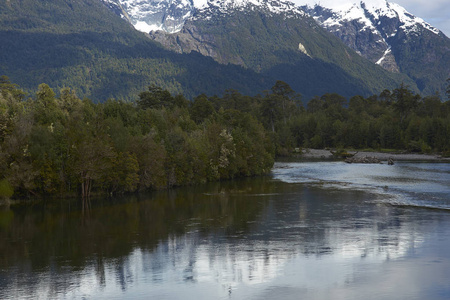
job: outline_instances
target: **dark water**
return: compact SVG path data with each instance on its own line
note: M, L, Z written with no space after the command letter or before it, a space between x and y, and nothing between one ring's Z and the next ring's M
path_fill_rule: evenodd
M317 163L277 163L271 176L201 186L110 200L92 200L90 211L82 212L78 203L56 202L0 209L0 299L244 299L450 299L450 164L398 163L394 166L380 165L349 165L338 162Z

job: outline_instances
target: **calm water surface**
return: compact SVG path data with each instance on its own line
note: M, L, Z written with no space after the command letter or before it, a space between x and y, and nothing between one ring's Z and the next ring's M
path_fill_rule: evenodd
M283 162L275 165L271 176L180 189L118 199L92 200L91 209L83 212L78 203L54 201L32 206L0 208L0 299L229 299L450 299L450 164L438 163L398 162L394 166L346 164L341 162Z

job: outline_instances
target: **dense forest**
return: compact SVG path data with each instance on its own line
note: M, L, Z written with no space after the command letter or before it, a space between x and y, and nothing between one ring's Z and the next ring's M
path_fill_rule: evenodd
M205 46L201 45L192 52L180 54L166 48L143 33L136 31L132 25L112 12L102 1L94 0L73 1L69 0L23 0L19 1L0 1L0 75L6 74L27 93L34 94L37 86L45 81L57 94L62 87L75 89L79 98L89 97L95 103L112 98L133 102L150 82L174 94L182 94L189 100L202 93L209 96L220 95L227 89L231 88L247 95L254 95L271 87L276 80L282 80L305 96L304 100L329 92L335 92L348 98L356 94L366 97L385 89L394 89L402 82L408 84L411 90L419 92L416 83L404 74L387 72L344 46L341 41L318 26L312 18L293 19L275 15L268 17L258 12L238 13L222 18L216 18L196 24L196 32L215 41L211 46L211 53L217 53L222 59L215 60L199 53ZM422 82L427 86L442 85L443 79ZM299 42L307 46L309 57L298 50Z
M345 46L339 39L320 27L313 18L304 16L294 15L287 18L283 15L274 14L269 17L257 9L253 11L236 11L232 13L227 12L226 16L212 14L210 18L188 21L185 29L177 33L166 34L158 31L149 34L166 48L187 53L191 51L198 51L206 56L210 56L222 64L240 65L259 74L264 75L268 78L276 78L265 88L269 88L275 79L285 81L296 91L302 93L307 101L315 95L321 95L328 92L334 92L347 97L358 95L368 96L387 88L394 89L403 82L409 85L411 90L419 92L416 82L404 74L389 72L370 62ZM436 86L427 82L427 86L436 88L442 84L442 78L435 80ZM307 54L298 49L300 42ZM239 92L246 92L238 88ZM212 95L206 91L201 92ZM259 89L254 94L263 90Z
M245 96L234 90L227 90L222 97L200 95L189 101L182 95L173 95L168 91L153 85L141 92L135 102L112 100L97 104L89 99L79 99L73 89L63 87L57 95L47 84L40 84L34 96L30 97L3 75L0 79L0 191L0 197L68 196L113 195L119 193L165 188L268 173L276 156L290 155L297 148L308 147L312 148L405 149L414 152L440 152L449 155L450 148L450 101L442 102L437 95L423 98L415 94L404 85L367 98L355 96L348 100L337 94L328 94L310 99L306 108L302 106L301 97L284 82L278 80L271 89L256 96Z
M74 1L70 0L49 0L45 1L23 0L21 1L0 1L0 75L6 74L26 92L33 94L39 84L45 82L57 92L66 86L76 90L79 97L88 97L95 102L103 102L109 98L113 98L131 101L151 82L176 94L180 93L190 99L201 93L212 95L220 93L231 87L247 94L253 94L270 87L274 80L236 65L220 65L211 58L203 56L196 52L181 55L164 49L160 45L134 29L131 24L112 13L101 1L95 0Z

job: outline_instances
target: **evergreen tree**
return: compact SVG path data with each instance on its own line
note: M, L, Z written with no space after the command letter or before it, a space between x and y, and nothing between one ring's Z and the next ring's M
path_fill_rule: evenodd
M400 116L400 122L403 124L406 118L412 110L418 106L419 104L420 95L414 95L412 91L408 89L408 87L402 83L401 86L393 90L392 94L393 98L393 106L395 110Z
M154 109L158 109L163 107L167 108L171 108L175 105L175 101L170 92L159 87L155 85L148 86L148 91L141 92L139 95L139 99L137 102L139 107L143 109L153 108ZM184 104L181 98L176 101Z
M189 111L192 119L193 120L198 124L201 123L214 113L215 113L215 110L212 103L209 101L206 95L202 94L194 99Z

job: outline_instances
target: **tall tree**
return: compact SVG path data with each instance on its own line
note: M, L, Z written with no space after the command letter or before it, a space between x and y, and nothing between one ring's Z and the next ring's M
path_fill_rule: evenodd
M215 111L214 107L212 104L208 99L206 95L203 94L195 98L191 106L190 111L191 118L198 124L202 123L205 120L211 115L216 112Z
M413 109L419 105L419 100L421 99L420 95L414 95L412 91L407 88L409 87L402 83L397 89L394 89L392 93L394 102L393 106L395 110L400 116L400 121L402 125L406 118Z
M38 123L45 125L45 123L49 125L53 123L57 120L61 118L62 112L59 106L54 92L48 85L43 83L39 85L38 90L36 94L36 102L34 107L35 111L35 117Z
M9 78L7 76L3 75L1 76L0 77L0 92L4 98L6 98L8 94L12 95L15 99L19 101L23 100L26 94L20 89L19 88L17 84L11 83Z
M148 86L148 91L141 92L139 95L139 99L137 102L139 107L143 109L153 108L154 109L159 109L163 107L171 108L176 104L175 100L172 96L169 91L163 89L155 85ZM183 103L182 99L177 98L177 102Z
M280 103L282 110L282 117L285 124L286 124L288 119L290 119L292 115L297 109L297 107L301 105L301 95L297 93L286 83L282 81L276 81L275 85L271 88L272 94L279 96Z

